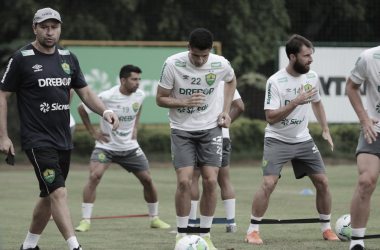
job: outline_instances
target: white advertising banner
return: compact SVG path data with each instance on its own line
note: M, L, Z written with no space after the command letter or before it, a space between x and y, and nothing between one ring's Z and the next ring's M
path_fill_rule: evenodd
M312 55L313 61L310 68L318 74L320 82L320 92L323 104L325 108L327 120L330 123L358 123L359 121L355 112L351 105L345 90L346 81L360 54L370 47L321 47L315 46L315 53ZM279 69L285 68L288 64L289 61L285 51L285 46L279 46ZM362 100L365 108L366 103L365 90L365 82L361 87ZM312 122L318 122L317 121L310 107L309 114L309 121Z

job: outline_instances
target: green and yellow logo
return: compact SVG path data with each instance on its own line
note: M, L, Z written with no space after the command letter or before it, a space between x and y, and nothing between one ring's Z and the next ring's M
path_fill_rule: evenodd
M174 155L175 154L171 153L172 162L174 162Z
M64 71L68 74L70 74L70 65L65 62L61 64L62 67Z
M214 83L216 79L216 75L212 73L209 74L205 76L206 82L210 87L213 83Z
M132 106L133 110L136 112L137 112L139 108L139 105L136 101Z
M55 170L53 169L47 169L43 172L43 176L45 180L49 183L52 183L54 181L55 177Z
M101 154L98 154L98 160L103 163L104 162L105 162L106 157L103 153L99 153Z
M313 87L309 84L306 84L304 87L305 92L306 91L312 88Z
M262 165L262 169L264 170L266 168L267 164L268 163L266 158L263 158Z

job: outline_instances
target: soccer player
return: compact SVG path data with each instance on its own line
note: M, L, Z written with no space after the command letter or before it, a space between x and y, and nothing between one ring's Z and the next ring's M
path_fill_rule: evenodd
M293 35L286 45L286 52L290 62L287 67L279 71L270 77L267 82L264 108L268 124L265 130L263 161L262 165L263 173L263 180L260 188L253 199L251 219L261 221L268 206L271 193L273 192L280 177L282 168L285 163L291 160L296 179L300 179L307 175L311 180L317 191L316 204L320 219L327 220L331 219L331 205L332 201L324 166L320 153L308 131L308 110L311 103L314 114L322 128L322 136L330 145L333 151L333 143L329 131L324 110L319 93L319 85L317 73L310 70L314 48L310 41L299 35ZM264 243L259 236L259 225L251 223L246 236L246 243ZM329 221L321 224L323 239L328 240L339 240L337 236L332 232Z
M57 226L67 243L70 250L81 249L75 236L67 203L67 191L65 183L69 170L72 142L69 125L69 109L70 89L74 88L79 97L95 112L112 124L114 130L118 128L119 121L112 111L107 109L97 96L88 87L81 71L77 57L72 53L57 45L61 32L61 18L58 12L50 8L46 8L36 11L33 21L33 30L37 40L15 52L10 58L0 83L0 152L15 154L12 142L8 137L7 130L7 100L12 92L16 92L19 112L21 131L21 147L25 152L34 167L41 192L33 213L33 217L29 231L23 244L20 249L39 250L37 243L51 215L53 215Z
M144 91L138 89L142 72L140 68L132 65L126 65L120 69L120 80L121 84L99 94L99 98L107 107L112 109L119 118L120 126L118 130L112 131L110 126L104 121L100 119L100 130L95 130L90 121L88 115L93 112L86 106L82 104L78 104L78 110L84 124L91 135L96 140L96 144L91 156L89 178L83 191L82 217L83 219L75 230L82 232L88 231L90 227L90 220L93 207L96 196L96 189L105 171L112 162L117 163L126 170L133 173L139 180L143 186L144 190L144 197L147 203L150 219L150 226L153 228L170 228L170 226L159 219L157 215L158 209L157 190L150 174L148 161L144 153L139 146L137 139L138 124L142 108L142 104L145 97Z
M358 170L358 178L357 185L351 203L350 211L351 219L351 237L362 237L365 235L366 227L370 212L370 199L376 187L380 169L380 141L378 135L380 128L379 122L380 116L378 111L379 107L380 93L379 82L380 60L380 47L376 47L364 51L357 60L355 66L347 80L346 87L346 92L362 126L358 141L358 145L356 151ZM367 105L367 110L364 109L360 93L360 87L364 81L366 81ZM357 250L364 249L364 240L351 239L350 249Z
M235 219L235 203L236 203L234 190L230 180L229 171L230 157L232 149L231 146L231 142L228 128L222 128L223 138L223 155L222 160L221 167L218 174L218 183L221 189L221 196L226 213L227 220ZM197 210L197 206L199 198L199 186L198 184L200 175L200 171L199 167L195 167L192 181L191 198L191 208L190 212L189 219L196 219ZM244 109L244 104L239 93L235 90L232 103L233 108L229 114L231 119L231 123L239 117L243 113ZM224 81L219 84L218 94L220 103L223 104L224 100ZM227 223L226 226L226 232L231 233L237 232L236 223ZM190 226L196 226L194 225L189 225Z
M213 45L213 38L211 32L201 27L192 31L187 47L189 51L176 54L168 58L163 66L157 92L156 101L159 107L169 108L169 115L171 130L171 143L172 159L177 177L177 188L175 198L178 231L176 240L177 242L184 236L188 223L191 204L191 187L195 163L200 167L203 179L203 192L200 204L200 227L207 231L199 236L204 238L211 249L215 249L211 240L209 231L211 227L217 199L216 190L217 178L222 159L222 126L227 128L231 121L229 114L231 102L236 88L236 80L233 69L225 58L211 53ZM220 113L217 91L221 81L225 81L223 112Z

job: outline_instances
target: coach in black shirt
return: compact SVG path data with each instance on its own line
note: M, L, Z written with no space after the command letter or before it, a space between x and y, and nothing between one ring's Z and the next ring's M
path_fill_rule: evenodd
M73 88L85 104L96 113L103 116L113 127L113 131L118 128L118 118L112 111L107 109L95 93L91 91L87 85L75 55L69 51L57 45L60 36L62 20L59 13L51 8L45 8L37 11L33 20L33 30L36 36L36 40L15 52L10 58L0 82L0 151L7 154L10 150L14 156L13 145L7 134L7 100L12 92L16 92L21 129L21 145L34 167L40 190L40 197L35 207L31 224L27 237L20 249L29 249L38 250L38 240L52 214L60 231L67 242L70 250L81 250L74 233L70 213L66 203L67 199L67 191L65 187L65 181L68 175L72 145L69 123L70 118L69 107L70 89Z

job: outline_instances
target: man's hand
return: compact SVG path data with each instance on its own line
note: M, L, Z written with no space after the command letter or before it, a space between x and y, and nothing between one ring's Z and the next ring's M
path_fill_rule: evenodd
M369 118L361 122L362 124L363 129L364 137L366 140L368 144L372 144L372 141L376 141L377 133L374 127L374 124L378 123L379 121L375 119L371 119Z
M201 92L199 93L195 93L191 95L189 99L187 99L186 103L186 107L201 107L205 104L206 100L206 95Z
M227 128L229 127L231 123L231 119L228 113L226 112L222 112L218 117L218 125L222 127Z
M104 143L108 143L110 141L105 137L109 137L109 134L105 133L104 133L99 129L100 130L95 130L91 135L94 139L98 141L102 144Z
M9 150L11 151L12 155L15 155L14 150L13 144L11 140L7 137L1 137L0 140L0 152L5 153L3 154L8 154Z
M113 126L112 130L114 131L118 129L119 125L119 120L116 114L112 113L113 112L109 112L104 115L104 120L108 121L111 124L113 124Z
M294 102L298 105L303 105L309 102L311 102L315 100L314 98L312 99L310 99L311 97L316 95L318 91L315 87L314 87L310 89L305 92L304 89L304 87L301 83L300 91L299 95L294 99L291 101Z
M323 130L322 136L324 139L325 140L329 142L331 149L332 152L334 147L333 142L331 136L329 132L329 130L325 130L324 132Z

